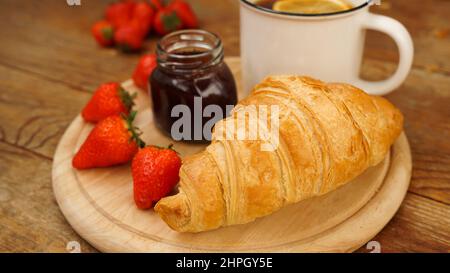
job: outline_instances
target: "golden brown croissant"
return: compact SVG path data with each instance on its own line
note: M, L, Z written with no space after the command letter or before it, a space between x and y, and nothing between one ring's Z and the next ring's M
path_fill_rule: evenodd
M180 174L179 194L161 199L154 208L166 223L173 229L180 232L199 232L230 225L248 223L259 217L268 215L291 203L332 191L360 174L366 169L379 163L402 130L403 117L399 110L383 98L369 95L351 85L336 83L327 84L309 77L291 76L270 76L254 88L250 96L240 102L233 110L231 116L215 125L212 142L205 151L184 159ZM236 126L237 130L249 134L254 131L254 124L262 124L260 116L238 115L251 105L256 106L276 106L280 109L276 120L270 118L274 113L269 114L267 126L260 126L266 133L278 122L278 140L273 142L271 138L243 139L225 139L230 124ZM263 143L272 145L273 149L262 149ZM256 107L259 115L264 107ZM237 133L229 133L236 137Z

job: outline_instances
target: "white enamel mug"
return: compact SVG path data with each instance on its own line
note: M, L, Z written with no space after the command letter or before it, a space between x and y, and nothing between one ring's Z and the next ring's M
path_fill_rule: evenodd
M267 75L274 74L291 74L308 75L326 81L350 83L371 94L378 95L384 95L394 90L401 85L409 73L413 59L413 42L406 28L400 22L388 17L374 14L369 12L370 0L358 0L350 1L354 8L336 13L322 14L302 14L279 12L264 8L255 4L256 0L240 0L241 48L243 86L247 92ZM393 38L398 47L400 57L398 67L395 73L386 80L374 82L366 81L359 77L362 60L366 29L371 29L383 32Z

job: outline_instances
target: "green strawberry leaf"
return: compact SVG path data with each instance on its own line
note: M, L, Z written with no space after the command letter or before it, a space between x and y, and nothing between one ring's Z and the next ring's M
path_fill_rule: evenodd
M175 150L173 146L173 143L171 143L166 147L164 147L156 145L150 145L158 149L164 150L167 149L174 151L177 155L180 155L180 153L177 153L179 152Z
M131 136L129 141L131 142L135 141L138 147L143 149L146 145L146 143L139 137L142 135L142 131L137 127L133 125L133 122L137 114L137 111L133 111L127 116L126 116L122 114L122 118L125 120L127 127L128 131L130 132Z
M129 94L123 87L119 87L119 96L122 102L129 112L135 104L134 101L137 95L137 93Z
M108 41L113 39L114 35L114 33L113 28L109 27L106 27L101 30L102 35L105 40L109 40Z
M162 22L165 30L168 32L175 30L181 27L182 23L176 12L173 11L173 12L167 15L162 17Z

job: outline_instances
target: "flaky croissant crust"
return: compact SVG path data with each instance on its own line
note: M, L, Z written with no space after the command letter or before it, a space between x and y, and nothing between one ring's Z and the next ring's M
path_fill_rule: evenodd
M180 232L199 232L230 225L248 223L259 217L268 215L291 203L332 191L360 174L369 167L377 164L383 159L391 145L402 131L403 117L399 110L383 98L368 95L361 90L348 84L334 83L325 83L308 77L285 75L267 77L252 90L251 94L235 107L230 117L217 123L214 129L212 142L205 151L185 158L180 173L179 193L160 200L155 207L162 219L173 229ZM278 118L279 128L278 145L271 151L262 151L261 146L262 140L228 140L217 136L228 130L225 124L232 122L240 129L247 132L252 129L248 124L261 121L249 118L247 122L239 122L239 114L245 106L277 106L280 110Z

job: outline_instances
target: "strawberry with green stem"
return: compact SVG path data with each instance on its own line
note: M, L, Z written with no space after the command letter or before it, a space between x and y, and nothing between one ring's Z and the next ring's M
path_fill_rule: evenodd
M156 32L160 35L164 35L169 33L173 31L181 29L183 26L183 24L180 18L175 11L172 10L166 7L158 11L154 19L154 28Z
M104 47L108 47L113 45L114 43L114 30L113 25L106 21L98 21L92 26L91 31L92 34L95 39L100 46Z
M175 11L178 16L181 20L183 25L183 28L193 29L198 27L198 20L196 16L189 3L188 3L183 0L172 0L168 6L166 7L170 10Z
M110 116L99 122L93 129L72 160L73 167L77 169L87 169L101 167L106 167L124 164L132 160L134 156L138 151L138 148L146 146L140 138L141 133L139 129L133 125L136 114L135 110L127 117L123 115L118 115Z
M115 82L110 82L100 85L97 89L90 100L84 108L81 114L85 121L95 123L109 116L123 114L128 115L134 105L134 100L137 94L131 94L126 91L119 83Z
M169 148L165 148L154 146L148 146L139 150L133 159L131 167L133 180L134 199L137 207L141 209L146 209L150 208L158 201L170 193L179 181L179 172L181 165L181 160L176 151L174 151L170 144Z

